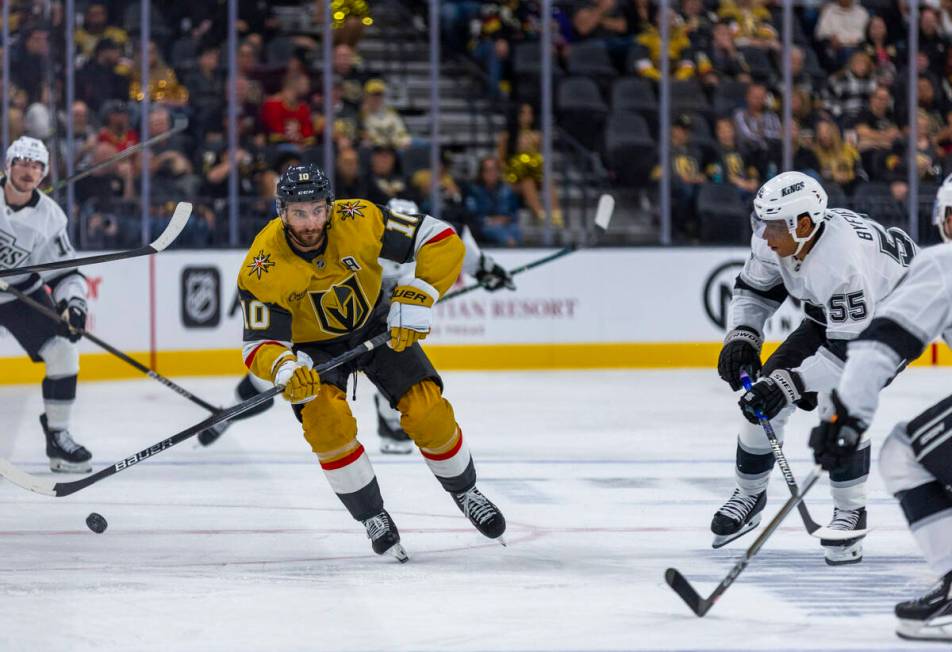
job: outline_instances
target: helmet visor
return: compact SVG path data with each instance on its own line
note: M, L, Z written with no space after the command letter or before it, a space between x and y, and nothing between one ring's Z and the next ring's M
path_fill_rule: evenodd
M756 212L751 212L750 218L752 231L754 235L762 239L767 239L769 235L781 235L789 232L786 221L782 219L772 220L764 220L758 217Z

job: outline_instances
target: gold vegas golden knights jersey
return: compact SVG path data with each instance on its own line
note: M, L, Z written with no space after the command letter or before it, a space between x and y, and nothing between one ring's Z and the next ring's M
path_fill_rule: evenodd
M346 336L367 324L381 291L382 269L378 261L380 257L400 263L416 260L416 276L435 287L441 295L451 287L460 273L465 251L462 241L448 224L430 216L401 214L363 200L337 200L333 204L323 247L318 251L301 253L293 249L288 240L282 220L276 217L259 232L245 258L238 276L238 289L244 317L244 360L250 371L258 377L272 379L275 363L284 357L293 344L330 341Z

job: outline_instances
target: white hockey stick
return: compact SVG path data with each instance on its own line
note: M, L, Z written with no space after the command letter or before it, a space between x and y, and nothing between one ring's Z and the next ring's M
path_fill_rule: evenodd
M187 202L178 202L170 220L163 232L150 244L139 248L106 254L82 257L21 267L0 270L0 277L52 270L113 261L155 254L164 250L172 244L181 233L188 221L192 211L192 204Z

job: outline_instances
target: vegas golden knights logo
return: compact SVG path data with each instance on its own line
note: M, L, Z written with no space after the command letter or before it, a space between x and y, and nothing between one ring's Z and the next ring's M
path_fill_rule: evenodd
M371 312L369 304L360 286L356 275L352 275L342 283L334 285L326 291L318 292L313 291L309 293L314 308L322 329L328 333L337 334L345 334L355 330L363 325Z

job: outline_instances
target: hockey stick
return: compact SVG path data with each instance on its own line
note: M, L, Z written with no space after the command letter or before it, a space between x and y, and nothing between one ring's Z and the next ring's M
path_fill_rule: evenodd
M834 541L844 541L865 535L868 531L867 529L854 530L834 530L826 526L821 526L813 520L805 503L801 501L797 503L797 508L808 533L813 537ZM773 451L774 456L781 470L791 495L796 496L799 491L797 483L783 452L782 447L770 422L763 413L758 410L756 414ZM751 378L745 371L741 371L740 378L745 391L750 391L752 384Z
M48 194L54 193L70 183L78 181L92 174L98 170L112 165L137 153L142 150L165 140L185 130L189 124L187 119L179 119L170 130L154 136L147 140L120 151L106 159L55 183L42 190Z
M192 211L192 204L187 202L178 202L170 220L163 232L149 245L133 249L106 254L89 256L6 269L0 269L0 277L53 270L114 261L125 259L151 255L162 251L171 245L179 235L187 223Z
M138 370L176 392L181 396L214 414L220 412L221 408L213 406L164 376L158 373L84 329L77 329L69 325L68 320L51 308L37 301L31 297L0 279L0 291L12 293L21 301L41 314L67 327ZM212 428L215 437L219 436L227 429L231 422L225 421Z
M255 407L281 393L284 389L283 385L276 386L251 398L212 415L202 421L89 476L75 481L55 483L44 478L32 475L18 469L8 460L0 458L0 475L18 486L40 494L55 497L63 497L74 493L141 462L195 435L235 416ZM390 337L389 333L382 333L357 346L313 368L319 373L324 373L371 351L389 341Z
M604 194L599 197L595 218L595 224L601 234L606 232L611 220L615 205L615 199L610 194ZM571 244L553 253L521 266L515 268L509 271L510 276L514 276L572 253L581 247L577 244ZM476 283L450 292L439 300L445 301L484 287L481 283Z
M698 617L703 617L737 578L781 523L797 504L801 502L806 494L818 479L821 473L821 467L817 464L805 481L802 489L789 498L778 513L770 522L763 531L745 552L743 556L714 590L708 598L703 598L681 573L676 568L668 568L665 573L665 579L667 583L684 601Z

